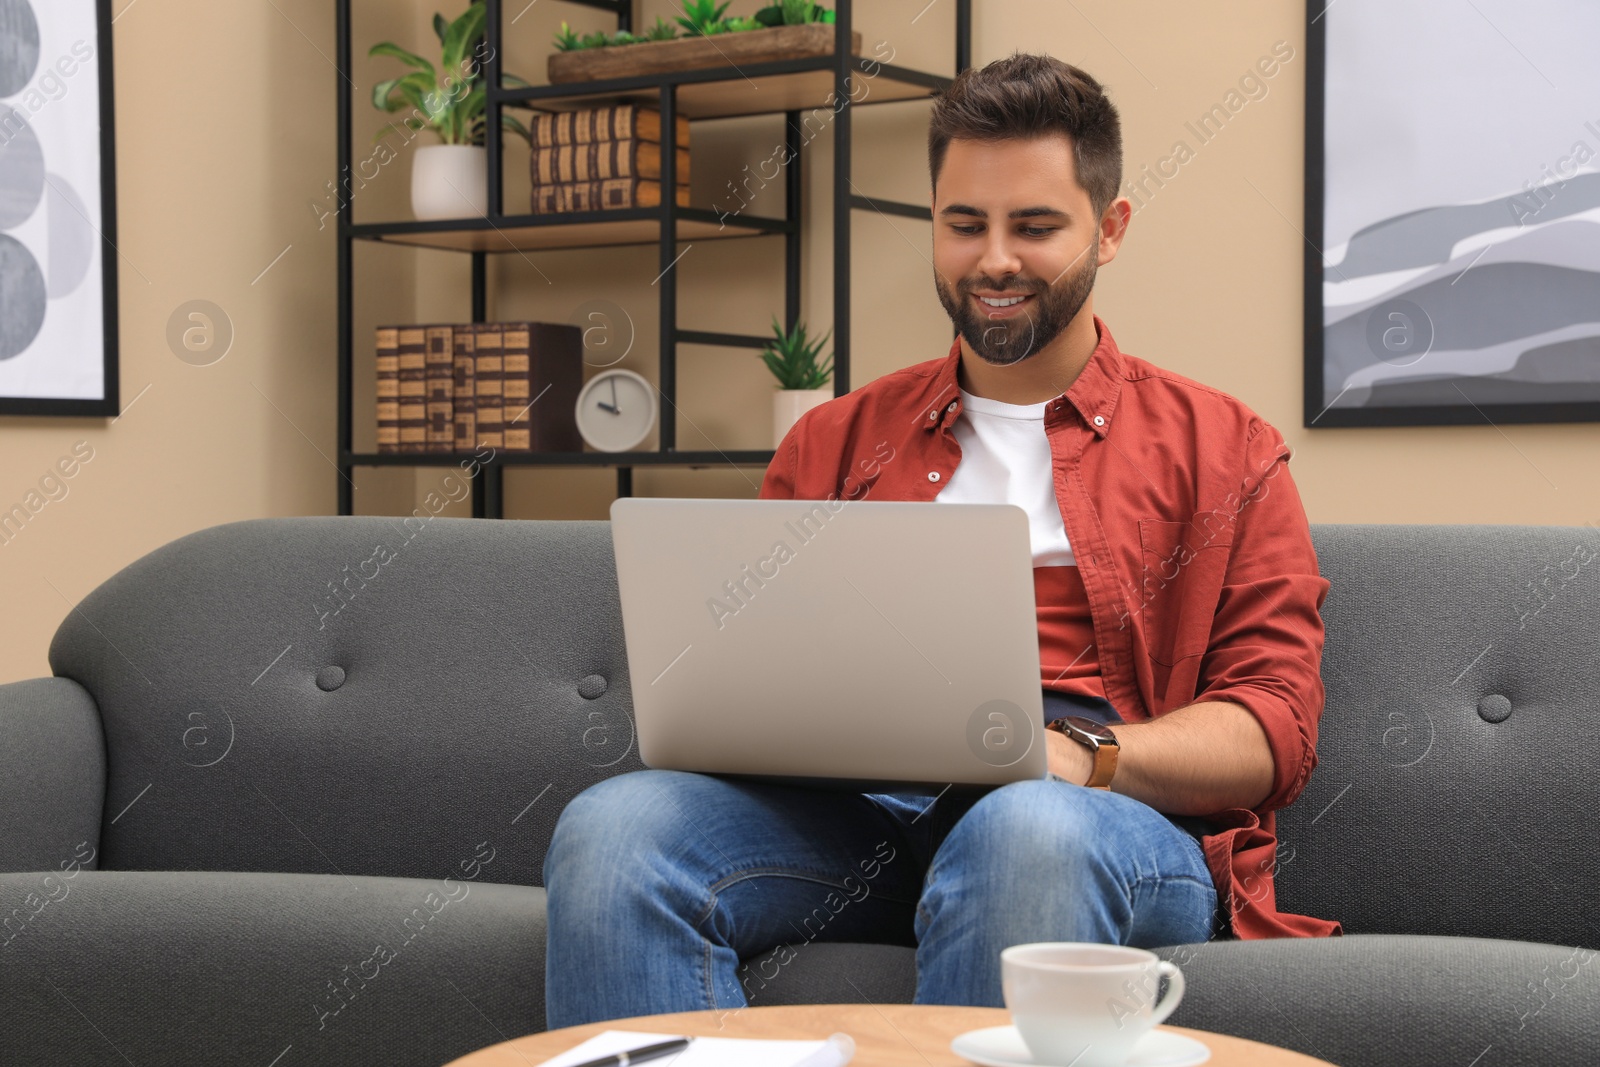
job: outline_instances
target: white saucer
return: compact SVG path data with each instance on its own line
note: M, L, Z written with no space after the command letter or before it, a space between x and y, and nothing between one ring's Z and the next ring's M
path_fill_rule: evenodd
M955 1054L985 1067L1061 1067L1034 1060L1014 1024L968 1031L953 1038L950 1048ZM1136 1043L1124 1067L1191 1067L1208 1061L1211 1057L1211 1050L1199 1041L1173 1032L1153 1029Z

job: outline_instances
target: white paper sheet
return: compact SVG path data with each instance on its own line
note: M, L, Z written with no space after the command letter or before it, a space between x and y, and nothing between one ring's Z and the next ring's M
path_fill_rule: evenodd
M848 1034L837 1032L824 1040L761 1040L696 1036L687 1048L680 1052L646 1061L647 1067L844 1067L854 1057L855 1043ZM544 1062L538 1067L568 1067L608 1055L688 1035L637 1031L607 1030Z

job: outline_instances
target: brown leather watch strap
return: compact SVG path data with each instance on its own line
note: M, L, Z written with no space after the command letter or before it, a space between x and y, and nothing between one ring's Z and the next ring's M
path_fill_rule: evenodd
M1097 746L1094 751L1094 763L1092 772L1086 786L1092 788L1109 789L1116 770L1119 754L1120 746L1116 744L1103 744Z
M1062 733L1092 751L1093 765L1089 779L1084 785L1089 788L1109 789L1117 767L1119 747L1114 734L1107 726L1085 719L1080 720L1111 736L1110 740L1102 739L1079 725L1068 721L1074 717L1069 716L1050 721L1046 728Z

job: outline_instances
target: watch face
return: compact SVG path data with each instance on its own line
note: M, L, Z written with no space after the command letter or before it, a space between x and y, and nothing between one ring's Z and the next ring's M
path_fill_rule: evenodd
M584 440L598 451L619 452L634 448L646 438L655 424L657 407L656 393L648 381L633 372L619 369L606 371L593 377L581 390L575 413L577 425Z
M1115 734L1104 724L1092 719L1081 716L1068 716L1065 721L1070 725L1089 735L1109 743L1115 744L1117 740Z

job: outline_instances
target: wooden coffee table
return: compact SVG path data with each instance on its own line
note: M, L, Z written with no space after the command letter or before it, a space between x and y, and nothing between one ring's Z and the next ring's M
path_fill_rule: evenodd
M532 1067L605 1030L633 1030L734 1038L819 1040L838 1030L854 1037L857 1051L849 1067L971 1067L970 1062L949 1051L952 1039L965 1031L1010 1023L1005 1009L894 1004L840 1004L753 1007L644 1016L574 1026L522 1037L486 1048L452 1062L446 1067ZM1162 1027L1205 1043L1213 1053L1206 1067L1333 1067L1324 1061L1265 1044L1189 1028Z

